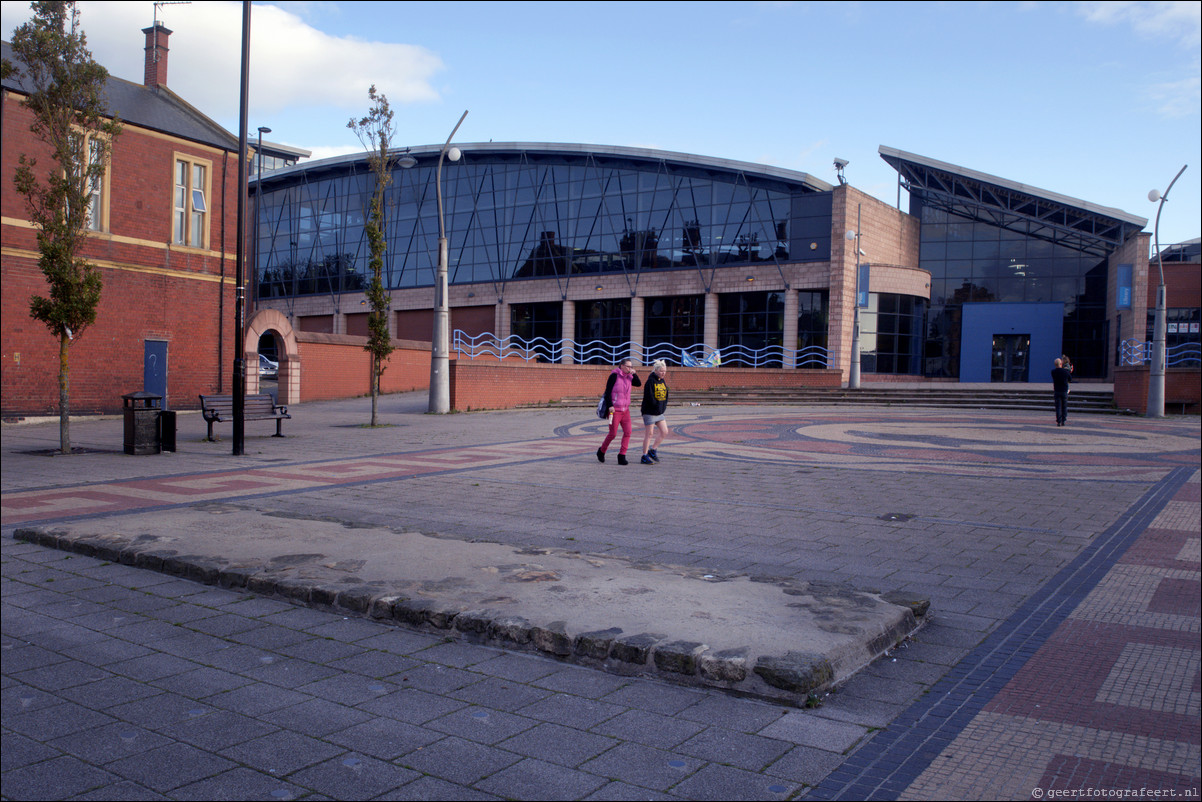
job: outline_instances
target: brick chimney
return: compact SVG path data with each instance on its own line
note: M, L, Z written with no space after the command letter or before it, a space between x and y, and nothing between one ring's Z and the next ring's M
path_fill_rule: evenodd
M173 32L157 21L153 27L147 28L141 31L146 35L144 85L149 88L154 88L161 85L166 87L167 81L168 51L168 39Z

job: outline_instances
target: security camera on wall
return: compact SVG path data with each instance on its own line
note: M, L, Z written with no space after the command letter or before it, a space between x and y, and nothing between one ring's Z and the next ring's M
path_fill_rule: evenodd
M849 164L848 160L840 158L834 158L834 165L836 169L841 170Z

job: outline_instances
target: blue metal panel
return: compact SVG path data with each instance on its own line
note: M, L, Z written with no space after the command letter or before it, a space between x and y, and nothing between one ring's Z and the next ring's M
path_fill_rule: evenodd
M162 396L162 409L168 408L167 397L168 342L164 341L146 340L144 344L144 378L143 391Z
M1053 361L1063 353L1064 303L1029 304L1025 303L976 303L963 305L960 369L960 382L990 382L993 335L1030 334L1029 381L1036 383L1049 383Z

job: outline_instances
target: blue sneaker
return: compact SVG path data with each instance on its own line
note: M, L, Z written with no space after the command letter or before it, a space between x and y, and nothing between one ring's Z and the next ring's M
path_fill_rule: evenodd
M641 458L641 464L650 465L655 464L655 461L651 458L650 454L644 454Z
M652 462L657 463L660 461L656 449L651 449L646 456L649 457Z

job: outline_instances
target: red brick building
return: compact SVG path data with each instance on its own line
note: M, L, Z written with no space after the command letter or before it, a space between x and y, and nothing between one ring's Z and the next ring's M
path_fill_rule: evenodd
M146 76L142 85L111 77L106 88L109 105L123 123L101 191L94 202L93 229L82 255L101 270L103 288L96 323L78 336L70 348L70 389L72 413L112 412L122 407L122 395L144 389L164 395L164 407L196 407L199 393L229 392L232 380L234 295L239 179L238 139L167 88L169 30L160 25L146 29ZM2 335L2 412L5 417L52 414L58 409L58 343L44 324L29 316L30 297L47 292L37 261L36 229L29 223L25 200L14 190L13 173L22 153L49 164L49 151L29 130L31 115L22 103L27 91L15 76L4 80L0 116L3 134L0 197L2 204ZM3 58L14 61L10 45L3 43Z

